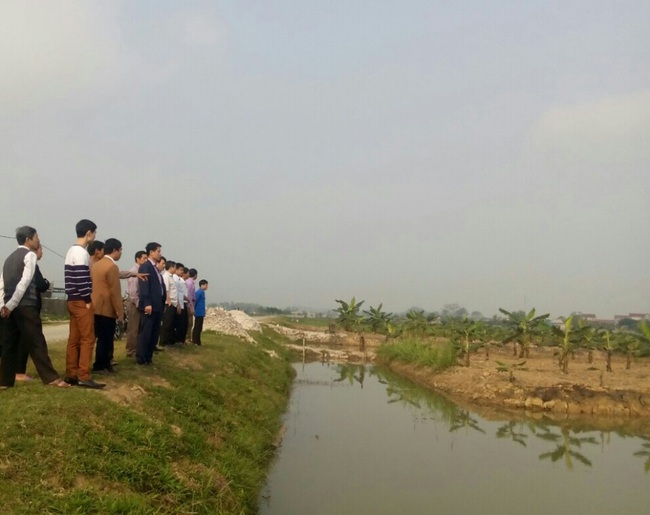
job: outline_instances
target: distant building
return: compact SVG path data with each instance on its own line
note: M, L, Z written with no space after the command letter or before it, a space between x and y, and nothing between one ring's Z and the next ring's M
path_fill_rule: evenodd
M650 313L630 313L626 315L615 315L614 319L614 323L618 325L621 320L630 319L636 321L640 321L646 319L650 319Z

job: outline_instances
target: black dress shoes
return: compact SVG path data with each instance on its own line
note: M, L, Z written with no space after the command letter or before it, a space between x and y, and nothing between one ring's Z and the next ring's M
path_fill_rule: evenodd
M87 388L96 389L101 389L103 388L107 385L103 383L99 383L95 382L92 378L87 380L78 380L78 386Z
M79 380L77 378L65 377L64 380L64 382L72 386L75 386L79 384Z

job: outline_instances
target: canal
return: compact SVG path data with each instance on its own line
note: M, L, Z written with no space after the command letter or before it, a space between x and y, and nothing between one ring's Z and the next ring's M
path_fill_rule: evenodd
M590 430L573 426L569 421L533 420L488 420L381 367L325 363L294 364L297 375L285 423L287 432L260 498L260 513L265 515L450 514L643 514L650 513L650 439L619 429L615 431Z

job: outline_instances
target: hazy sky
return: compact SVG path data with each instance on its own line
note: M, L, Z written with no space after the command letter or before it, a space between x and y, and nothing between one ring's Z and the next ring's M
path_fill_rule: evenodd
M12 236L17 225L35 225L44 244L63 255L74 240L74 223L85 217L98 223L98 238L118 237L124 244L123 268L131 267L134 252L153 240L162 243L164 255L194 267L210 282L208 301L248 301L277 306L335 307L335 298L364 300L396 312L416 305L431 311L453 302L491 316L499 309L532 308L558 316L581 310L609 318L616 313L650 312L650 31L650 1L547 1L323 0L144 1L0 0L0 234ZM40 264L46 276L62 287L63 259L48 252ZM15 243L0 238L0 253L6 257Z

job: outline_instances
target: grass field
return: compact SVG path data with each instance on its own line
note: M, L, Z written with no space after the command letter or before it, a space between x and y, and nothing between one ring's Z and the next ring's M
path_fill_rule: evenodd
M247 344L238 339L205 332L203 347L189 346L169 349L154 356L154 366L143 368L124 358L124 341L116 341L116 358L121 362L117 375L95 377L109 384L104 391L89 391L77 387L65 389L44 387L39 381L18 384L15 388L0 392L0 503L2 513L175 514L206 513L256 513L258 493L275 450L274 443L289 396L293 373L284 350L273 341L274 333L256 334L257 345ZM65 344L50 345L54 366L63 371Z

